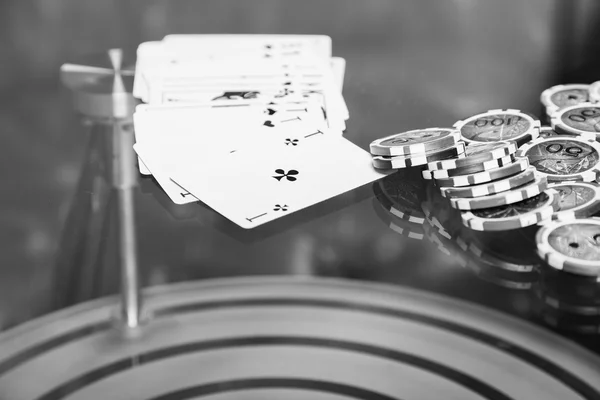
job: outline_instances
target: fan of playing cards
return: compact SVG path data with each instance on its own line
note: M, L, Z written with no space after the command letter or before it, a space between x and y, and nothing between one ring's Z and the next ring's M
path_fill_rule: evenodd
M251 228L338 195L382 177L371 165L370 155L341 136L349 115L341 93L346 60L332 56L331 37L315 35L169 35L159 42L145 42L138 47L134 91L134 96L146 103L138 106L134 116L136 143L134 148L138 155L141 174L152 174L170 198L178 204L201 201L243 228Z

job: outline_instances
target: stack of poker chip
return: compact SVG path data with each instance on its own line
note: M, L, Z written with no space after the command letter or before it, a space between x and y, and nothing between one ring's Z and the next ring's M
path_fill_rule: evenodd
M370 143L370 151L373 156L373 166L378 169L400 169L424 165L430 162L452 158L464 158L465 143L461 141L460 131L449 128L428 128L404 132L378 139Z
M527 158L516 156L518 148L517 143L511 140L477 144L473 143L466 147L465 158L445 160L428 163L422 174L424 178L434 180L442 195L448 199L451 206L461 211L461 218L464 225L477 231L499 231L523 228L550 218L554 214L555 191L548 189L548 179L536 173L535 167L531 167Z
M474 255L478 262L470 263L468 257L459 257L465 265L492 265L513 273L533 273L533 263L522 264L495 256L483 263L484 247L478 246L472 238L465 239L463 228L455 229L457 219L473 233L477 231L504 231L529 227L539 229L553 223L570 223L600 213L600 188L596 182L600 179L600 146L596 132L600 132L600 105L588 102L595 97L590 94L589 99L582 95L583 103L567 105L563 104L552 109L552 127L542 127L540 122L529 114L513 109L491 110L457 122L452 128L433 128L410 131L382 138L371 143L374 167L385 169L399 169L416 167L424 178L433 182L431 186L443 201L432 202L429 198L421 204L425 216L424 235L446 254L455 253L451 247ZM553 252L537 243L539 256L547 262L549 257L540 251ZM600 275L600 255L592 254L599 270L594 272ZM597 246L598 236L591 239ZM600 99L600 82L597 91Z

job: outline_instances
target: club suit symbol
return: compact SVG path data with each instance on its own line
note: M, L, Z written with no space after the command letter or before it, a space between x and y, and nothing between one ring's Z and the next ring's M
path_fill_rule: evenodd
M278 204L276 204L273 210L276 211L281 211L285 212L287 211L289 206L286 204L282 205Z
M298 139L294 139L286 138L285 140L285 144L288 145L297 146L299 141Z
M298 175L299 171L293 169L286 172L285 170L281 169L276 169L274 173L278 174L272 177L279 181L280 181L284 178L285 178L289 181L296 181L297 179L296 175Z

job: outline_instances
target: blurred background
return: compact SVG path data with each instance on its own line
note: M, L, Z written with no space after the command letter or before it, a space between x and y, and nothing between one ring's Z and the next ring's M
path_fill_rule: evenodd
M142 41L157 40L170 33L261 33L324 34L332 37L334 54L347 59L344 93L351 115L347 137L364 148L374 138L402 130L445 123L491 108L514 108L539 113L539 95L544 88L560 83L587 83L600 79L600 3L596 0L325 0L280 1L272 0L177 0L173 1L139 0L7 0L0 2L0 182L0 330L49 311L55 257L62 227L72 201L84 156L86 138L71 105L69 94L61 87L58 77L60 65L81 55L115 47L134 48ZM152 235L161 236L161 224L154 224Z

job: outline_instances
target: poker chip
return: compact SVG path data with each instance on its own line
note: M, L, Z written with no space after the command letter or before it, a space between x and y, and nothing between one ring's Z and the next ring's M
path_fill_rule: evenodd
M516 153L518 148L517 143L508 141L506 142L496 142L481 144L471 144L467 146L464 153L465 157L457 159L453 159L431 162L427 164L427 169L432 171L435 170L442 170L462 168L480 164L490 161L494 161L512 154Z
M462 138L467 144L492 142L501 141L515 141L519 146L538 137L541 125L540 121L528 114L515 109L495 109L479 114L473 116L455 123L454 127L460 130Z
M438 179L481 172L503 166L509 164L514 163L515 159L514 155L509 155L502 158L468 166L453 169L441 170L424 170L421 175L426 179Z
M592 132L587 132L579 134L559 133L550 127L544 126L540 129L540 138L561 137L575 137L586 140L592 140L592 141L596 140L596 134Z
M531 166L522 172L512 176L499 180L473 186L455 187L441 187L440 191L443 197L452 198L473 198L491 195L507 191L527 184L534 181L536 176L535 168Z
M523 201L507 205L491 208L481 210L467 211L461 214L462 221L464 225L474 230L481 231L499 231L517 229L533 225L551 218L554 211L553 204L557 194L553 189L548 189L539 195Z
M548 223L541 227L536 236L538 255L551 267L578 275L600 276L600 218L589 218L567 221L555 221Z
M399 169L422 165L426 164L431 161L447 159L453 157L464 157L465 145L461 141L454 146L437 152L416 154L409 156L373 156L373 164L375 168L382 169Z
M592 216L600 211L600 185L595 183L577 182L562 182L550 184L549 187L557 191L558 195L556 198L555 211L552 219L560 219L564 220L568 219L583 218Z
M587 134L592 133L596 135L596 139L600 139L600 104L588 103L582 103L561 109L552 115L551 124L552 128L559 133L575 135Z
M589 96L590 102L595 103L600 102L600 81L595 81L597 82L592 83L589 88Z
M472 198L451 198L450 201L451 206L460 210L477 210L502 206L519 202L538 195L546 189L548 185L547 178L542 176L536 176L534 181L521 187L492 195Z
M590 85L586 84L568 84L564 85L557 85L547 89L541 93L540 100L546 108L546 113L550 115L562 108L587 102L589 101L589 93Z
M413 130L388 136L374 141L370 144L370 152L374 155L396 156L407 155L415 155L430 152L436 152L456 145L460 140L460 133L457 129L443 128L428 128L424 129Z
M600 169L600 143L575 137L552 137L538 139L521 147L517 152L517 157L527 157L531 165L535 167L538 172L547 176L549 181L582 181L589 182L595 180Z
M436 183L440 186L448 186L457 187L481 184L505 178L519 173L524 171L529 167L529 163L528 159L524 157L521 157L516 159L514 163L485 171L473 174L464 175L445 178L436 179Z

